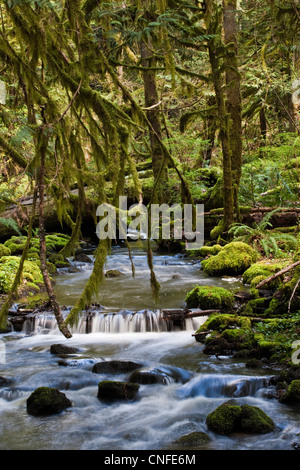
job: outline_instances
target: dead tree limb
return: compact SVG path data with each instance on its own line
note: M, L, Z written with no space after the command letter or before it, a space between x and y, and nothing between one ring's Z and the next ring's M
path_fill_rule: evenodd
M274 274L263 280L259 283L256 285L256 289L258 289L267 284L271 281L279 277L292 269L297 266L300 265L300 261L298 261L286 267Z

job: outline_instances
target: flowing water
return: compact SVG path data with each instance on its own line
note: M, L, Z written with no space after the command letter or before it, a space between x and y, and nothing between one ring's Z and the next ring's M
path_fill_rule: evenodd
M41 314L26 323L23 331L2 335L1 342L4 353L0 355L0 375L11 381L0 386L0 450L134 450L181 449L175 442L178 438L193 431L206 431L212 439L200 449L219 450L225 449L248 450L270 449L275 450L289 450L300 441L300 406L288 406L268 397L268 379L275 371L269 371L265 374L246 368L244 363L228 357L210 357L202 353L203 347L192 335L205 318L195 318L186 322L183 329L178 329L160 320L160 308L183 308L185 295L195 284L212 284L234 289L241 288L241 280L233 278L214 279L206 277L200 269L200 264L179 256L159 255L154 258L155 270L161 286L160 305L155 305L152 298L145 252L138 249L133 252L136 275L133 279L127 251L116 247L108 259L106 269L118 269L124 274L120 278L106 278L99 297L94 300L102 306L94 308L88 327L84 317L73 330L73 337L67 340L58 332L52 315ZM236 398L240 404L247 403L261 407L274 421L277 427L274 432L260 436L238 434L228 437L217 435L208 431L205 423L206 415L229 398ZM136 401L105 403L97 398L98 382L105 379L127 380L129 374L96 374L91 371L95 363L112 359L139 362L145 370L161 375L163 379L159 384L141 384ZM63 391L72 402L72 407L58 415L43 417L33 417L26 413L26 401L31 392L39 386L50 386ZM66 311L75 303L91 272L92 264L76 262L77 272L72 273L62 270L56 281L56 291L61 304L66 306ZM62 357L50 353L50 345L57 343L66 344L81 349L78 353Z

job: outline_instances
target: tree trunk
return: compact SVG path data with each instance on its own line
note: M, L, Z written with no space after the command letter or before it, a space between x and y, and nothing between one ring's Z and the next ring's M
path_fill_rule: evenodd
M227 106L230 119L229 128L229 137L231 153L231 165L233 189L234 206L236 211L237 221L239 221L238 195L240 182L242 171L242 128L241 105L240 76L239 72L238 59L237 30L236 18L237 0L223 0L223 22L225 46L232 45L231 49L227 51L225 59L226 73Z
M149 133L152 158L152 165L155 181L159 180L156 186L156 202L161 203L164 199L164 195L163 186L167 179L167 158L164 162L164 152L160 143L162 139L162 131L160 117L159 118L160 107L154 105L157 105L159 101L156 80L156 74L153 69L155 62L151 48L151 41L148 39L147 45L142 39L140 46L141 60L141 64L144 69L143 72L144 94L145 100L146 113L150 124Z
M39 203L39 229L40 251L40 255L41 269L45 286L46 288L50 303L53 309L59 329L66 338L71 338L72 336L66 325L58 303L48 271L47 266L46 246L45 229L45 218L44 214L45 198L45 158L47 147L47 140L44 134L44 129L40 127L37 141L38 151L40 154L40 169L38 177Z

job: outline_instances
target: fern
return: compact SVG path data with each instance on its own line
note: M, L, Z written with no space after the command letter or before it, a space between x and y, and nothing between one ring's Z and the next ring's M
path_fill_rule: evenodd
M22 234L19 229L17 222L14 219L10 218L6 218L0 217L0 224L4 226L13 230L20 235L22 235Z

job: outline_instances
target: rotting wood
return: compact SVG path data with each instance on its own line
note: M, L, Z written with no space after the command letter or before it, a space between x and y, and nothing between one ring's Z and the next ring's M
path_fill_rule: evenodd
M166 309L161 312L165 320L193 318L195 317L206 316L214 313L218 313L221 311L218 309L210 309L206 310L194 309L193 310L187 309Z

